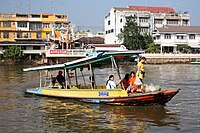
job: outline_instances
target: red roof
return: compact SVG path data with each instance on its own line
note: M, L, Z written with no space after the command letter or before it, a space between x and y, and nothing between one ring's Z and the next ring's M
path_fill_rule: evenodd
M174 9L170 7L160 7L146 6L130 6L127 8L131 8L134 9L138 11L149 11L153 13L176 13Z

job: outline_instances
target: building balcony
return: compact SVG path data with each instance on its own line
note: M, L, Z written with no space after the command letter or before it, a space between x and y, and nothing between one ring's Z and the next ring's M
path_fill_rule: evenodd
M182 16L178 15L173 14L175 15L166 15L166 19L170 19L177 20L181 19L181 17Z
M22 50L23 52L23 54L37 54L42 55L42 53L45 53L45 50ZM0 54L3 54L3 51L5 50L0 50Z
M155 24L155 27L160 28L164 27L164 25L162 24Z
M28 31L42 31L42 28L38 28L33 27L28 29L30 30Z
M182 19L189 20L190 19L190 15L188 14L182 14L180 15Z
M29 28L27 27L17 27L16 30L19 31L29 31Z
M30 20L28 18L24 17L17 17L16 16L15 21L24 21L28 22Z
M151 25L147 22L140 22L139 25L140 23L140 27L149 27Z
M68 19L66 18L57 18L56 17L55 22L68 22Z
M42 53L45 53L45 50L23 50L23 53L26 54L37 54L42 55Z
M160 39L158 40L154 40L154 43L159 44L161 44L161 40Z
M29 18L28 20L31 22L41 22L42 21L41 18Z
M160 13L156 13L155 15L154 13L154 18L157 19L164 19L165 17L165 15Z
M16 31L16 27L1 27L0 30L3 31Z
M51 32L52 30L52 28L42 28L42 31L47 32Z
M182 43L180 44L185 43L183 44L188 43L188 40L178 40L178 39L173 42L178 43Z
M150 16L150 14L145 13L143 14L138 14L137 18L138 17L145 18L149 18Z

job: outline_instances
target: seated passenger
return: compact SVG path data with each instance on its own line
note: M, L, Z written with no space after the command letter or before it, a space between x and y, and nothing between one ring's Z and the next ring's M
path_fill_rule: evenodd
M106 89L116 89L117 87L116 83L114 81L114 75L110 75L109 78L106 83Z
M135 86L135 83L134 83L136 79L135 71L134 73L133 71L130 73L131 77L129 79L129 87L128 88L130 89L127 89L127 92L131 92L131 93L135 92L138 88L136 84Z
M62 87L63 88L64 88L65 78L62 74L62 71L59 71L57 76L56 79L58 82Z
M121 82L123 85L122 89L128 90L127 89L129 85L129 80L130 76L128 72L123 79L122 78Z

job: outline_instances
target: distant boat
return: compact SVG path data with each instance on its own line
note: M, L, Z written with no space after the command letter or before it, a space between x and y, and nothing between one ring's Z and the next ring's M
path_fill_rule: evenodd
M190 64L199 64L200 66L200 62L190 62Z
M94 68L98 69L106 67L111 65L113 71L117 70L116 71L121 80L119 69L117 64L120 60L123 61L130 58L136 58L142 52L132 52L129 51L125 52L118 52L102 53L94 55L84 58L76 60L62 64L47 66L43 66L24 69L22 70L27 71L40 71L40 86L35 88L30 88L25 90L26 93L39 95L44 96L61 98L78 100L82 102L91 103L100 103L107 104L131 106L142 105L164 105L174 97L179 91L179 89L165 90L158 91L154 92L144 93L140 93L128 94L125 90L120 88L112 89L106 89L105 85L99 85L94 82L94 86L90 84L92 86L85 85L79 84L80 78L78 78L77 72L79 69L82 74L83 81L85 81L85 78L82 72L86 72L87 76L89 74L91 75L89 76L94 78L93 80L91 77L91 83L99 76L95 74L93 70ZM56 86L52 81L52 77L51 72L55 70L63 70L65 75L65 79L69 79L61 86ZM43 87L42 85L42 76L41 71L46 71L47 73ZM77 83L72 84L71 79L72 75L72 71L75 71L73 75Z

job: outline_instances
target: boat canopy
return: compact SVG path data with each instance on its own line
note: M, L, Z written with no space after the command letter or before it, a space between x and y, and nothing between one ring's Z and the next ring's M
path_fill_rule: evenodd
M135 58L139 56L139 54L144 53L141 51L129 51L125 52L113 52L103 53L101 52L88 57L83 58L79 59L69 62L62 64L54 65L44 66L29 68L23 69L23 71L34 71L47 70L51 70L68 69L72 69L74 68L87 66L88 64L92 64L98 62L115 57L119 59L124 59L126 57L133 57Z
M56 70L63 69L64 68L64 64L56 64L58 65L53 65L45 66L35 67L23 69L23 71L27 72L28 71L34 71L47 70Z

